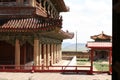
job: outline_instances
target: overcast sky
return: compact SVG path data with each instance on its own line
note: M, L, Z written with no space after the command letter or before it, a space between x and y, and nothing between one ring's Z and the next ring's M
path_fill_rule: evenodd
M113 36L112 35L112 0L64 0L66 5L69 6L70 10L69 12L61 13L61 14L63 17L63 26L62 30L66 31L67 29L70 32L74 32L74 34L75 34L73 39L64 40L63 42L67 42L74 43L76 42L76 31L77 33L77 42L82 43L86 43L88 41L92 41L92 39L90 39L90 36L97 35L101 33L102 33L103 30L105 34Z

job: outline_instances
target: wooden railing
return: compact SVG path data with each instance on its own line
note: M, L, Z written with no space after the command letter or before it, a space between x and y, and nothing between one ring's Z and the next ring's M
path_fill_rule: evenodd
M36 12L37 14L42 16L47 17L47 11L39 4L41 3L35 2L36 4Z
M18 6L18 3L17 2L0 2L0 6L12 6L13 7L13 6ZM22 6L30 6L28 2L25 2L23 4L21 3ZM23 5L24 4L24 5Z
M40 8L41 10L45 11L45 9L39 4L41 3L36 2L36 7Z
M81 72L85 72L89 73L90 71L90 66L27 66L23 65L19 66L11 65L0 65L0 72L78 72L76 73ZM85 68L87 69L84 69Z
M106 73L110 74L110 71L93 71L91 70L91 66L27 66L23 65L19 66L11 65L0 65L0 72L33 72L31 73L36 72L63 72L61 73L70 72L74 73L72 72L79 73L85 73L89 74L98 73Z

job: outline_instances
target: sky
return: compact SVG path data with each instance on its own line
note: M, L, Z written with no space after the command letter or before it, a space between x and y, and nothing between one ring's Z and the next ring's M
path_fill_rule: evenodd
M112 0L64 0L65 4L70 8L70 11L68 12L63 12L59 15L62 15L63 19L63 20L62 24L63 22L62 28L63 26L62 30L66 31L67 30L70 32L74 32L74 38L72 39L63 40L64 43L68 42L71 43L76 43L76 32L77 34L77 42L80 43L87 43L88 41L92 41L94 40L90 39L90 36L97 35L103 32L108 35L111 35L112 37Z

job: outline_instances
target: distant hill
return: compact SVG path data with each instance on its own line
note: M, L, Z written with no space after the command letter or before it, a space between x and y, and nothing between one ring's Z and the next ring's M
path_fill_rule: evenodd
M62 46L62 51L76 51L76 43L63 43ZM86 43L77 43L77 51L82 51L80 52L88 51L88 48L86 47Z

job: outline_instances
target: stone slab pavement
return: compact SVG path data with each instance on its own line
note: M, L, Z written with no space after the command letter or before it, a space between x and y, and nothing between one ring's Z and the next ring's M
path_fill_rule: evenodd
M99 74L89 75L78 73L80 74L72 73L63 73L65 74L61 73L19 73L5 72L0 72L0 80L112 80L111 77L111 75L105 74Z

